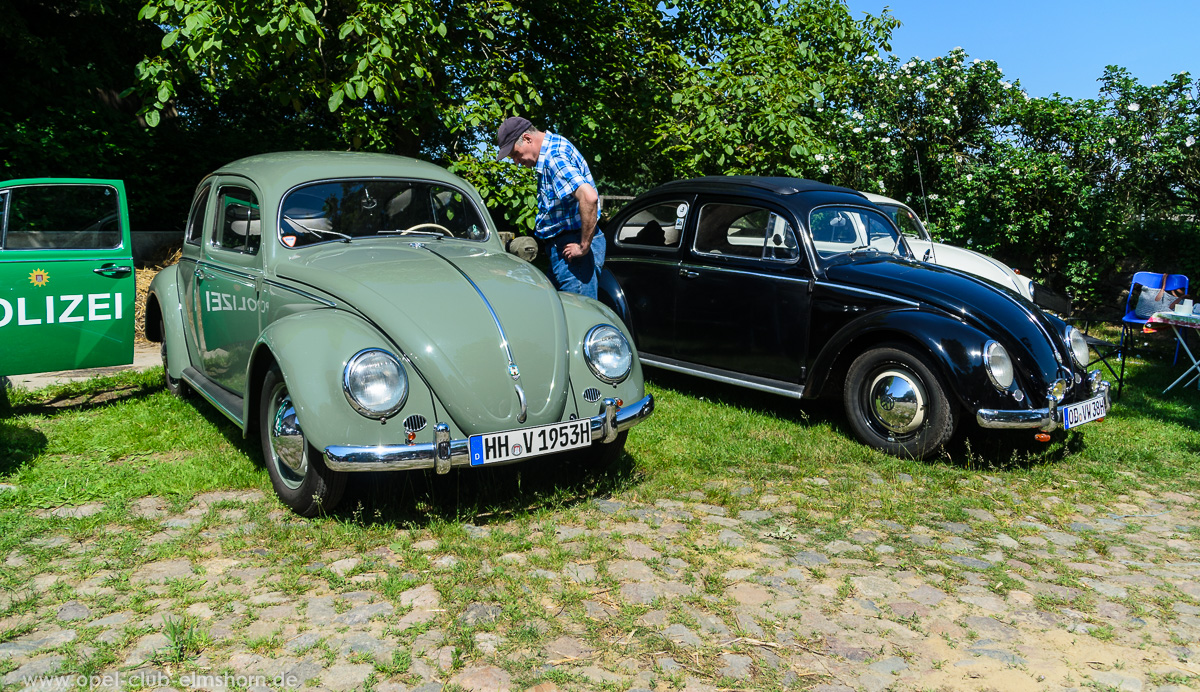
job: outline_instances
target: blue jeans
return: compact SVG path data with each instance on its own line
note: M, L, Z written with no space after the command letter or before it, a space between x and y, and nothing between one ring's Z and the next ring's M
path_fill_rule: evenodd
M571 292L594 298L598 298L598 278L606 255L606 241L602 232L597 227L589 249L589 254L570 262L564 259L561 254L563 247L568 244L580 242L581 234L579 230L560 233L549 240L548 253L550 264L552 282L558 290Z

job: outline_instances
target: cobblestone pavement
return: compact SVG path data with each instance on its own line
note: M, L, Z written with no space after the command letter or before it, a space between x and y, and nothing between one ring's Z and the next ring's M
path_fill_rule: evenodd
M970 522L947 522L931 513L921 525L869 520L841 531L797 529L787 492L733 487L728 491L746 510L706 504L700 494L648 503L597 498L556 517L456 529L454 539L404 531L374 547L325 550L303 566L275 554L288 526L305 526L257 491L208 493L179 508L151 496L135 504L130 522L74 531L105 508L99 504L46 511L46 535L0 557L27 585L0 597L0 635L0 670L6 689L56 689L89 674L98 688L372 689L382 692L449 690L820 690L1184 690L1200 681L1194 654L1200 635L1200 514L1194 497L1135 493L1106 508L1074 505L1068 515L1051 511L1062 500L1049 496L1025 512L969 510Z

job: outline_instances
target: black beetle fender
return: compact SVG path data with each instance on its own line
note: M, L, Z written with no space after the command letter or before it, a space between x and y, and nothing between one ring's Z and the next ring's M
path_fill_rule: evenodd
M805 398L817 398L829 381L829 377L838 361L844 357L848 361L872 346L884 342L907 343L918 346L938 368L953 396L967 409L973 411L986 407L1011 409L1013 402L990 384L984 369L982 350L989 337L978 329L938 313L909 308L872 312L848 323L836 332L813 361L810 378L804 393Z
M624 323L631 335L635 335L636 331L633 327L625 293L612 273L606 268L602 268L598 281L598 299L616 313Z

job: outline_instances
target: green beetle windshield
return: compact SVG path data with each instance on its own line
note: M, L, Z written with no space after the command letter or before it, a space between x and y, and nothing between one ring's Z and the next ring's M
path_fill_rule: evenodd
M288 247L299 247L316 243L373 236L410 236L414 235L481 240L487 239L487 228L468 196L460 190L430 181L372 179L319 182L294 189L284 198L279 230L281 242Z

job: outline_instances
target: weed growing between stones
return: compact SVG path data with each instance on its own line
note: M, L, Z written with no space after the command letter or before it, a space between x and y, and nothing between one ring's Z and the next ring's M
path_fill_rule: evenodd
M206 628L192 617L184 616L164 619L163 626L163 633L167 640L167 646L159 652L159 656L163 662L183 663L197 656L212 643Z

